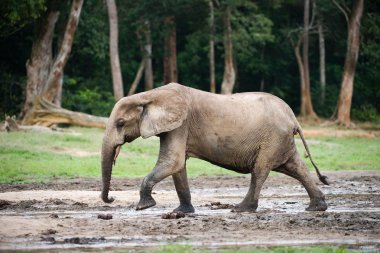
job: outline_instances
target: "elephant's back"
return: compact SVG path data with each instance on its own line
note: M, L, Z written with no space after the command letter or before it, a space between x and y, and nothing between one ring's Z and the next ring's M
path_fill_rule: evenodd
M247 116L253 120L262 120L273 127L277 126L280 127L284 127L286 126L292 128L292 129L298 125L296 118L293 112L287 103L278 97L268 93L260 92L251 92L247 93L238 93L231 96L236 99L242 103L244 107L246 107L248 112L246 116Z
M201 118L206 118L207 122L211 123L235 126L235 127L239 129L248 127L256 129L261 125L271 126L273 128L279 127L287 129L297 127L298 123L294 114L290 107L280 98L271 94L262 92L256 92L238 93L230 95L226 95L214 94L207 92L192 89L194 91L192 98L192 111L198 115L202 115Z

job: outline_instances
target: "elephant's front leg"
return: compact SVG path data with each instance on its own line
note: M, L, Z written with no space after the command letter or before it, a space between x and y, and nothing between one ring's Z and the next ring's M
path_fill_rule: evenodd
M176 212L193 213L196 211L191 203L191 196L187 178L186 167L185 165L184 168L179 172L172 175L175 186L180 203L180 205L173 211Z
M140 200L135 210L140 210L148 208L156 205L156 202L151 195L153 187L159 182L165 178L169 176L180 172L184 168L185 162L185 141L183 141L183 135L178 136L175 130L174 132L166 133L160 136L160 151L159 158L154 168L144 179L141 185L140 192Z
M170 161L169 163L158 163L153 170L153 171L146 176L143 181L140 188L140 200L135 210L140 210L148 208L156 205L156 202L151 195L153 187L159 182L165 178L178 172L183 165L183 164L179 165L179 162L174 162Z

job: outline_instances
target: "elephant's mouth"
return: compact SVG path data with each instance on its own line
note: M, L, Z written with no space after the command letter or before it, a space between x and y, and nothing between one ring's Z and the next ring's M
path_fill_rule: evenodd
M114 166L116 164L116 160L120 152L121 146L122 145L117 145L115 148L115 153L113 162Z
M137 138L132 136L126 135L124 137L124 143L118 144L115 146L114 151L114 156L113 163L115 166L116 161L121 149L121 146L126 143L129 143L136 139Z

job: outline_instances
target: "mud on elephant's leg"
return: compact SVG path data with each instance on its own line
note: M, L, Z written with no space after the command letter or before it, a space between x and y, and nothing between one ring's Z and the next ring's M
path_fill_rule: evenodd
M172 175L175 186L180 203L180 205L173 211L176 212L193 213L196 211L191 203L191 196L187 178L186 167L185 165L184 168L179 172Z
M140 188L140 200L135 210L140 210L148 208L156 205L156 202L151 195L154 185L169 176L174 174L178 172L183 165L180 161L172 160L168 160L171 162L161 162L159 160L152 172L147 175L144 179Z
M145 177L141 185L140 190L140 199L138 205L136 206L136 210L142 210L156 205L156 202L151 195L153 187L156 184L154 180L152 178L155 176L153 175L154 169L152 172Z
M305 164L302 160L296 151L295 154L282 166L275 171L283 173L292 177L296 179L301 182L301 183L305 188L310 198L310 202L309 207L306 208L306 211L323 211L327 210L328 206L325 201L325 197L321 190L320 190L315 182L312 177Z
M235 212L255 212L258 206L258 200L260 193L262 187L265 181L269 174L270 170L268 169L263 169L256 167L251 174L251 182L248 193L247 194L242 202L234 207L233 210Z
M148 208L153 206L156 205L156 202L151 195L153 187L159 182L165 178L173 174L173 170L174 170L173 166L166 164L168 166L165 166L161 163L157 163L157 164L153 170L145 177L141 185L140 190L140 199L138 205L136 206L136 210L140 210Z

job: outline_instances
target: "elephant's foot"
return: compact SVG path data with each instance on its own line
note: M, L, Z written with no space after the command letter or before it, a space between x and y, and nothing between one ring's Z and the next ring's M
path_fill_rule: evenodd
M190 213L194 213L195 211L194 206L193 208L192 204L180 204L177 208L173 210L173 212L177 212Z
M141 198L137 206L136 205L136 210L141 210L146 209L148 208L156 205L156 201L150 196L149 197Z
M328 206L324 199L314 199L316 200L311 200L309 207L306 208L306 211L323 211L327 210Z
M235 206L232 210L232 212L256 212L258 205L258 201L253 202L255 203L248 203L248 204L243 202Z

